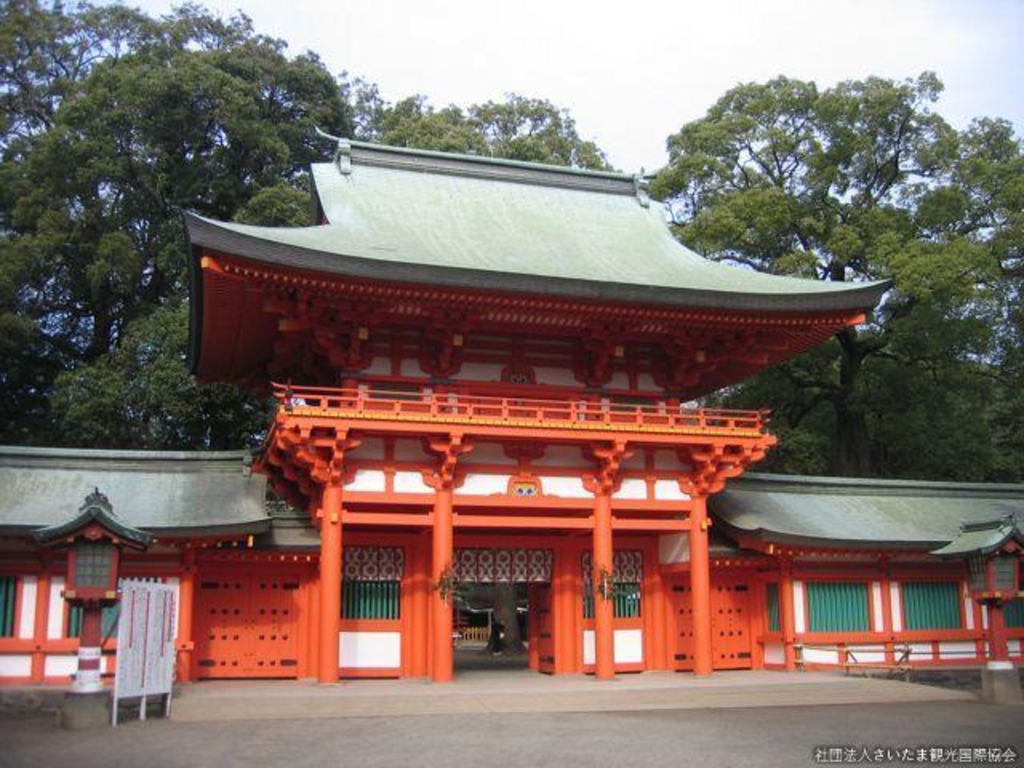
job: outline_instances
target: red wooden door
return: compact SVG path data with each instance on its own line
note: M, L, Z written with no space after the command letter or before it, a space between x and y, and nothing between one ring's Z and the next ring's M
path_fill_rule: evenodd
M751 593L746 576L724 576L713 579L711 600L712 606L712 631L713 665L714 669L749 669L751 665L750 605Z
M533 636L537 645L537 668L539 672L546 674L555 674L555 653L554 626L551 602L551 588L549 583L532 585L531 589L532 603L530 607L529 622L535 622L535 630Z
M712 663L714 669L743 669L751 667L750 593L749 582L745 576L712 574L711 590L712 638ZM674 652L675 670L693 670L693 620L691 595L688 578L684 577L683 581L672 586L672 602L675 621L675 645Z
M196 647L196 676L201 678L296 677L298 669L298 596L299 578L294 574L245 574L224 572L200 577L196 605L195 629Z

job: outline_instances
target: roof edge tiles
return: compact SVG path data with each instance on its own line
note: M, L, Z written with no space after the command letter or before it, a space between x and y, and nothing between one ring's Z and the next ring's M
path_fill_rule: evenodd
M421 284L459 289L496 291L614 303L642 304L651 306L746 312L800 313L862 311L874 307L891 284L891 280L851 284L830 284L779 277L774 279L792 282L794 291L764 292L655 285L551 276L368 258L318 248L310 235L320 236L325 228L340 228L336 225L288 229L222 223L190 213L185 213L188 240L193 250L201 247L287 268L383 282ZM708 266L727 271L722 278L749 275L766 275L708 262ZM200 295L199 284L193 286L193 307L202 311L195 297ZM284 234L293 242L281 242L276 236ZM195 279L199 278L200 269L194 269Z
M786 476L766 474L750 474L730 482L725 491L709 499L709 508L724 530L736 538L796 547L862 549L897 549L929 552L957 538L963 525L1012 514L1024 514L1024 485Z

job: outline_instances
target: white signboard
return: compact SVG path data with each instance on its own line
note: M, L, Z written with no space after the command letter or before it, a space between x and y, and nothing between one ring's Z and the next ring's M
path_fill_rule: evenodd
M175 586L147 581L124 579L120 584L121 591L117 654L112 721L116 726L119 699L140 697L140 719L145 719L146 696L166 695L166 711L169 713L175 666L175 607L176 591Z

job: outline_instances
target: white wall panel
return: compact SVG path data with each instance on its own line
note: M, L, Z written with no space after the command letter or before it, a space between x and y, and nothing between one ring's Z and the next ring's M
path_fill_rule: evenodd
M9 655L5 654L0 656L0 678L7 677L22 677L26 678L31 676L32 657L31 654L15 654Z
M804 585L802 581L793 581L793 588L794 614L794 627L796 633L802 633L807 631L807 627L805 611L804 589Z
M38 585L37 576L33 574L21 576L21 602L19 614L17 636L22 639L31 639L34 635L35 612L38 596Z
M544 476L539 478L543 486L544 494L551 496L556 496L564 498L592 498L592 494L586 491L581 478L577 477Z
M373 492L383 492L386 487L386 476L384 471L379 470L360 469L356 471L352 481L345 486L346 490L352 491Z
M394 491L397 493L433 493L433 489L426 485L420 472L396 472L394 479Z
M344 668L361 668L384 669L397 668L401 666L401 632L341 632L339 638L340 665Z

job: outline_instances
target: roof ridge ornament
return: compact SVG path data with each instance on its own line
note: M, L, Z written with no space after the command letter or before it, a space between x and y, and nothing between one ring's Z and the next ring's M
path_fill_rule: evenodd
M639 173L633 175L634 190L637 200L641 207L645 208L649 208L650 204L649 188L650 184L650 179L645 174L645 169L641 168Z
M352 172L352 160L351 153L352 147L350 139L336 136L327 133L316 126L314 126L315 131L318 136L336 143L335 151L333 160L339 172L343 175L350 175Z

